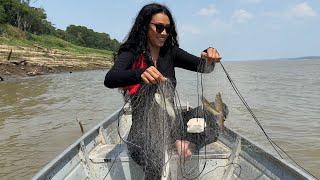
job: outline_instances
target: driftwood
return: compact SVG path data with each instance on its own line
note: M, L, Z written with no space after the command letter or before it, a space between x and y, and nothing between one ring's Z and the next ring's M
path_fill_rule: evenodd
M45 48L35 44L33 46L41 50L43 50L41 51L47 53L51 51L50 50L49 48Z
M12 52L12 49L11 49L7 58L8 62L11 58Z
M27 63L27 61L26 60L22 60L17 62L15 61L10 63L17 65L26 65Z
M84 132L84 128L82 123L76 116L76 121L77 121L80 127L80 130L82 134L83 135L85 131Z
M33 44L33 46L39 49L46 51L46 49L42 47L35 44Z
M44 73L40 71L39 72L36 68L34 71L27 72L27 75L30 76L43 75Z

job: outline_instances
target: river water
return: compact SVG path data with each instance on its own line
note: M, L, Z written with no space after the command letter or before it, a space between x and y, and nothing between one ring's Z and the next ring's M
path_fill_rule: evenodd
M11 79L0 83L0 179L24 179L29 178L82 135L76 119L83 121L85 130L88 130L121 106L123 102L120 94L117 89L108 89L103 86L104 75L108 71L89 71L83 72L66 73L15 79ZM224 65L240 91L271 138L284 149L301 165L319 178L320 174L320 85L320 60L310 60L292 61L282 60L275 61L224 62ZM216 92L221 92L224 100L229 107L230 112L226 125L243 134L247 137L257 142L261 146L270 148L260 130L231 87L220 65L217 66L214 72L203 76L183 70L177 69L178 95L184 101L188 101L193 106L197 106L198 102L197 98L201 90L201 77L204 96L213 101Z

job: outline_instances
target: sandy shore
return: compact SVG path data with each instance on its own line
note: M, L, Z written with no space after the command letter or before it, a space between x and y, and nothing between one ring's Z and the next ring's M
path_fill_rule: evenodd
M0 81L4 81L7 77L14 77L33 76L54 73L68 72L88 70L102 69L106 69L112 67L112 60L110 56L105 56L93 54L79 55L57 50L47 49L35 46L34 48L26 47L21 47L4 45L0 45Z

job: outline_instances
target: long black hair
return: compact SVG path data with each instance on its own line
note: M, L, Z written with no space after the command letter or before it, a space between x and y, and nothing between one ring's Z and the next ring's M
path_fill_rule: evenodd
M120 47L118 51L118 56L121 52L125 51L129 51L128 50L135 52L136 54L140 54L145 52L148 50L147 45L147 39L148 41L147 35L150 22L151 22L152 16L158 13L162 13L166 14L169 18L170 21L171 31L162 49L166 49L171 48L174 46L179 46L177 39L177 34L174 20L169 10L166 6L156 3L152 3L146 5L141 9L136 18L134 24L131 29L129 34L128 34L126 39L122 45Z

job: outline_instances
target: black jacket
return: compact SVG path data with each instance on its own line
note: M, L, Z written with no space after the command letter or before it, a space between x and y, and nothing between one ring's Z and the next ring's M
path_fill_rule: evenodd
M160 51L159 58L157 62L157 69L167 78L168 78L176 85L175 71L174 68L177 67L193 71L203 72L207 73L213 71L214 67L214 63L208 66L206 66L205 60L191 54L176 46L171 49L167 50L164 52ZM126 51L119 54L118 58L116 60L114 65L106 75L104 83L106 87L113 88L124 87L130 85L142 83L141 74L145 71L140 69L132 70L131 71L131 67L138 56L131 51ZM153 65L152 61L149 61L149 66Z

